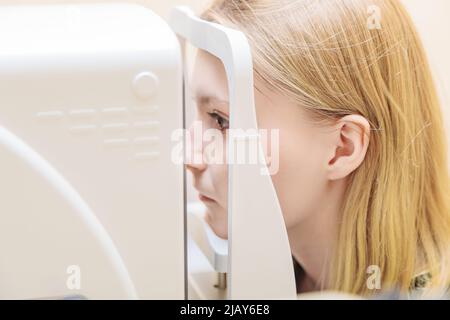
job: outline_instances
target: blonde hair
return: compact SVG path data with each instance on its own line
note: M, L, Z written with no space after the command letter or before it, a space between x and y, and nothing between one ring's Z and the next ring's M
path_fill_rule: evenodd
M397 289L407 292L415 275L425 271L431 275L430 288L443 288L449 284L450 236L450 189L443 119L425 52L409 16L398 0L392 0L221 0L212 2L201 18L240 30L246 35L252 48L255 76L291 97L318 119L331 120L351 114L360 114L370 122L372 129L367 155L362 165L351 175L343 206L338 242L334 260L331 264L329 289L364 295L373 293L367 286L367 268L373 264L381 269L382 289ZM371 18L369 11L380 12L380 28L367 25Z

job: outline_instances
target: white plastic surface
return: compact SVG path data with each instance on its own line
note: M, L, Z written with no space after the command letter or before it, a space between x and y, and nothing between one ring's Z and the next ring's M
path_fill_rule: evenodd
M1 276L0 297L5 299L65 297L76 293L86 298L119 298L124 299L137 298L137 293L123 261L112 240L87 204L64 178L46 161L19 139L6 129L0 127L0 157L1 161L0 172L0 192L1 196L0 211L3 213L0 226L0 254Z
M127 4L85 4L77 5L0 6L0 173L0 298L39 298L80 294L90 298L184 299L185 295L184 260L183 165L174 163L171 158L173 130L182 128L182 72L180 48L175 35L163 20L144 7ZM72 265L80 266L81 284L80 289L72 290L67 287L67 268Z

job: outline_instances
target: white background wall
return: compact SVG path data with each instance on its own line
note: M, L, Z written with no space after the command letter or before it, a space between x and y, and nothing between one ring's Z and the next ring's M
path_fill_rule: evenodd
M446 120L448 146L450 151L450 0L433 0L429 1L421 0L401 0L405 5L411 14L421 35L423 41L428 54L429 60L434 73L435 80L441 99L445 122Z

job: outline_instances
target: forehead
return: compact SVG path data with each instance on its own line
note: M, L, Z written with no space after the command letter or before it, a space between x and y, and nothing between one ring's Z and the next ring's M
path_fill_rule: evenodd
M228 101L228 87L226 75L224 67L220 59L202 50L197 50L195 61L189 83L191 92L195 97L204 98L211 97L219 100Z

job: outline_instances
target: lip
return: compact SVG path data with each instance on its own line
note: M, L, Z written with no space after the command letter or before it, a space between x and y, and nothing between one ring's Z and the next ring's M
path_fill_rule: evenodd
M206 196L200 193L199 192L198 196L201 201L208 202L215 202L215 200L213 200L213 199Z

